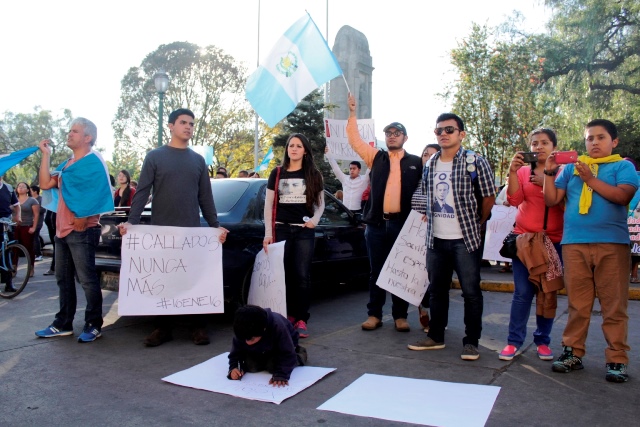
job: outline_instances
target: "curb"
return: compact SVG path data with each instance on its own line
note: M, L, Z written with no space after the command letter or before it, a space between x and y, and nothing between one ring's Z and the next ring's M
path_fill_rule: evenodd
M513 293L514 289L514 282L510 281L503 281L481 280L480 284L482 291L497 292L504 292ZM629 300L640 300L640 288L636 287L629 287ZM458 279L453 278L452 283L452 288L456 289L460 289L460 285ZM566 295L566 289L563 289L558 292L559 295Z

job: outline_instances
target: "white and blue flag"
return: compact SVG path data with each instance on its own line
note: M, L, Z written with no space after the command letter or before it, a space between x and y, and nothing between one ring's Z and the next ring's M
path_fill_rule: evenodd
M257 171L261 171L266 170L270 162L273 158L274 157L272 149L272 147L270 147L262 161L259 166L258 165Z
M27 148L8 154L0 155L0 176L4 175L9 169L17 165L23 160L31 155L37 151L40 147L36 146Z
M339 64L311 17L307 14L290 27L276 44L268 56L248 79L245 91L246 97L256 112L270 127L274 127L277 123L289 114L305 96L328 81L342 74Z

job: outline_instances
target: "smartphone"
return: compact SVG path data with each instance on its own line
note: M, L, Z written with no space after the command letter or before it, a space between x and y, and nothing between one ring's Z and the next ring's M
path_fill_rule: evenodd
M537 152L525 152L521 153L523 157L523 161L526 163L537 163L538 161L538 157L539 153Z
M575 163L578 159L578 155L577 151L561 151L555 153L555 160L557 164L566 164Z

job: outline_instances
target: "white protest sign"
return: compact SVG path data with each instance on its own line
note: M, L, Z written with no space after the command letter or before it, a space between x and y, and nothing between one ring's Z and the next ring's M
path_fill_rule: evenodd
M500 205L493 205L491 217L487 223L484 249L482 258L486 260L492 260L508 262L512 259L502 257L499 252L503 244L504 238L514 229L515 217L517 212L517 208Z
M202 227L181 227L134 225L129 227L122 239L122 258L119 286L118 315L164 315L187 314L222 313L224 309L223 299L222 244L218 241L221 232L218 228Z
M346 131L347 120L325 119L325 129L326 143L329 148L329 153L332 158L342 160L351 160L362 161L349 144ZM367 143L374 146L376 141L375 134L375 125L373 119L362 119L357 121L358 128L361 138Z
M412 210L404 224L386 260L376 283L379 287L386 290L408 302L416 306L420 304L429 284L426 266L427 249L426 244L426 222L422 221L422 214Z
M250 288L248 296L248 304L255 305L265 308L269 308L273 311L287 317L286 306L286 292L284 262L284 251L285 241L268 245L268 254L262 249L256 256L253 269Z

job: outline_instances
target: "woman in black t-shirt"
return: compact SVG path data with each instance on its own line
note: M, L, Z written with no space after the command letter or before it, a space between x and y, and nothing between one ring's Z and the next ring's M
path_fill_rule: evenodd
M292 134L287 141L282 165L272 171L268 181L264 211L265 225L265 235L262 247L267 251L270 243L285 241L284 259L287 309L288 317L303 339L308 337L307 322L309 318L310 292L310 270L314 249L315 227L319 221L324 209L323 179L314 162L312 150L308 140L303 134Z

